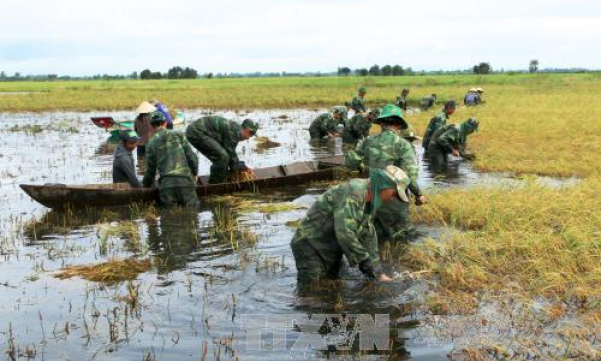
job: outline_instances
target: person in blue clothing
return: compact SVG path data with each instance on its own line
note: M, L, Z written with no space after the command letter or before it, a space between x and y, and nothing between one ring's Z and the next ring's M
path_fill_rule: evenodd
M161 112L164 116L167 122L167 129L168 129L172 130L174 126L173 121L173 119L170 113L168 108L158 100L155 100L153 103L156 109L156 111Z

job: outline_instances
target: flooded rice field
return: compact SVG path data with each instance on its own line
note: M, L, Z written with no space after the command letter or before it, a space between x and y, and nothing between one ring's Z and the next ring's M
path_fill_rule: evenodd
M107 143L108 133L90 123L89 118L104 113L53 113L0 114L0 328L0 348L8 359L73 360L232 360L350 359L358 354L343 350L356 331L335 316L328 338L307 338L307 332L315 327L312 315L388 315L391 327L380 339L389 351L381 352L361 351L362 359L383 359L444 360L453 347L454 335L434 335L411 305L422 301L429 284L403 276L403 268L393 268L400 281L386 286L365 283L359 273L349 272L344 280L312 292L299 292L296 287L296 271L289 244L294 232L294 226L328 184L202 200L201 213L133 207L107 210L71 209L68 213L52 211L31 200L17 185L53 183L75 184L111 182L113 144ZM319 144L309 143L308 125L319 112L299 109L242 112L217 112L228 118L254 118L261 124L259 135L281 144L273 148L259 146L254 138L239 145L240 158L253 168L264 167L343 154L340 138ZM125 282L95 282L78 278L55 278L65 266L98 264L133 257L151 262ZM454 159L446 177L433 177L423 163L420 183L425 189L520 182L503 174L482 174L472 171L466 163ZM420 228L424 235L437 239L445 229ZM200 154L200 173L208 173L210 162ZM186 111L186 119L201 117L204 110ZM110 113L116 119L127 119L131 112ZM560 186L567 184L553 179L541 181ZM367 329L378 330L377 324L367 322ZM254 205L246 208L238 206L246 202Z

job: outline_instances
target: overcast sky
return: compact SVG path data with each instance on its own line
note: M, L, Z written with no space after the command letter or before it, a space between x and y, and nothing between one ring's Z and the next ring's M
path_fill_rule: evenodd
M451 70L468 68L480 61L489 61L494 69L527 69L530 59L539 59L541 67L572 67L601 68L601 0L505 0L501 1L385 0L160 0L0 0L0 69L8 74L19 72L26 74L92 75L97 73L126 74L148 68L165 72L171 65L191 66L200 72L303 71L333 71L339 66L348 66L352 69L374 65L398 64L420 70Z

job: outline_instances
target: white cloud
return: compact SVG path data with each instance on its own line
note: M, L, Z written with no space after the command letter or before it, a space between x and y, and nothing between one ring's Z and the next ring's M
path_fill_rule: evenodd
M373 64L399 64L417 69L464 69L480 61L488 61L496 68L525 68L531 58L538 58L543 66L598 68L601 55L601 42L597 39L601 29L601 2L596 0L550 1L448 1L434 0L427 2L388 0L363 1L353 0L297 0L213 1L175 0L170 2L154 0L114 0L94 1L66 0L3 0L0 9L5 16L0 24L0 69L7 72L76 74L125 73L146 68L165 71L172 65L192 66L203 72L335 70L337 66L367 67Z

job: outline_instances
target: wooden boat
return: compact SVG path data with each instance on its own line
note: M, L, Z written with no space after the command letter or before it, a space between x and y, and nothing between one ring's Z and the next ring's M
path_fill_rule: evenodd
M82 207L102 207L121 206L137 202L150 203L158 200L158 190L154 188L132 188L125 183L117 184L94 184L76 185L54 184L39 185L21 184L20 187L32 198L48 208L63 208L67 206ZM253 170L257 179L232 183L208 184L208 176L201 177L200 183L197 187L197 193L200 197L212 195L220 195L238 191L259 191L265 189L294 186L315 181L333 180L340 176L340 167L344 162L343 157L333 157L319 161L307 161L272 167L261 168Z

